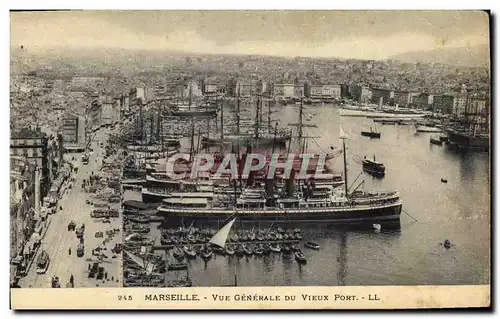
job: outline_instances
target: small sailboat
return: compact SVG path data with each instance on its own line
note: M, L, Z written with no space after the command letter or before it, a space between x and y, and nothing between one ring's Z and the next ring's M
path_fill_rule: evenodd
M320 245L314 242L310 241L309 241L305 243L305 247L312 249L319 250L320 246Z
M211 248L207 245L200 251L201 257L206 261L212 258L213 252Z
M184 245L183 250L185 255L189 258L196 258L196 251L191 247L193 246L188 245Z
M243 245L238 245L235 251L235 254L238 256L243 256L244 254L244 250L242 246Z
M291 247L288 245L283 245L282 253L283 252L285 254L290 254L292 251Z
M243 244L242 246L244 251L244 254L248 256L251 256L253 253L252 249L250 249L247 245Z
M172 253L174 257L175 258L179 260L182 260L185 256L184 251L179 247L175 247L172 252Z
M226 245L225 250L226 255L227 255L231 256L235 254L235 251L231 245Z
M253 241L256 239L256 235L253 229L248 233L248 240Z
M269 255L271 252L269 245L270 244L265 243L263 244L262 245L263 254L265 255Z
M259 256L263 254L263 249L261 248L262 246L260 245L258 245L254 247L253 252L256 256Z
M360 135L372 138L380 138L381 134L380 132L375 132L372 127L370 127L370 131L362 131Z
M237 219L235 218L232 220L218 231L213 236L208 242L219 252L224 253L228 250L228 247L226 247L226 243L229 236L229 233L234 222ZM207 244L202 252L202 256L206 261L212 257L212 250ZM237 236L236 233L232 235ZM229 249L230 252L233 250Z
M187 263L183 262L181 263L173 263L168 265L168 270L171 271L180 270L184 270L188 268L188 267Z
M447 249L451 248L451 242L449 240L445 240L443 245L445 245L443 246Z
M259 241L264 241L265 239L265 235L263 233L259 232L256 236L256 239Z
M270 247L269 247L272 252L276 252L277 253L281 252L281 248L279 244L271 244Z
M307 260L304 254L299 250L300 251L295 251L294 256L295 254L295 258L298 263L302 263L303 264L307 263Z
M442 145L443 143L443 142L439 137L435 137L431 136L430 139L430 143L433 144L438 145Z
M190 234L187 236L187 239L190 244L191 243L196 243L196 237L194 235Z

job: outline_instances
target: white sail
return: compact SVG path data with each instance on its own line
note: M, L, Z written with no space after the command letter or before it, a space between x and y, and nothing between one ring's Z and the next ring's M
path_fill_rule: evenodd
M341 125L340 127L340 139L347 139L349 136L343 129Z
M142 268L145 268L144 259L131 253L125 250L124 251L129 257L134 262L139 266Z
M146 264L144 259L129 252L125 250L124 251L132 260L134 262L143 269L144 269L147 274L151 274L153 272L154 268L154 264L152 263L150 263Z
M209 242L222 248L224 248L226 243L227 238L229 234L230 230L236 219L235 217L233 220L232 220L222 228L211 238Z

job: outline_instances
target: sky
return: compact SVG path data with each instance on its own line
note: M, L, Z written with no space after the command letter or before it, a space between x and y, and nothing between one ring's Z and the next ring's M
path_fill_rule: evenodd
M352 58L363 59L386 59L394 55L405 52L451 48L472 45L489 44L489 19L486 13L478 11L449 11L75 11L53 12L11 12L11 46L22 46L34 51L63 46L69 48L94 47L155 50L171 50L194 53L223 54L242 54Z

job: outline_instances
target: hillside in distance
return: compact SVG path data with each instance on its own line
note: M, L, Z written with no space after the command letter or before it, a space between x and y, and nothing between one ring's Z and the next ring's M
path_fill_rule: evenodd
M427 51L416 51L403 53L392 56L390 59L408 63L415 63L419 62L426 63L440 63L449 65L453 65L465 67L489 67L490 61L490 52L489 45L476 45L474 46L468 46L456 48L438 49Z

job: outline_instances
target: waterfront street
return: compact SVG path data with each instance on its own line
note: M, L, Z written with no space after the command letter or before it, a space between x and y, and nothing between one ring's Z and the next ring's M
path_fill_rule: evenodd
M35 287L46 288L51 287L52 276L59 276L61 287L65 287L73 274L75 287L116 286L120 286L121 270L121 258L111 258L111 250L115 244L121 242L121 233L116 236L107 244L105 253L108 257L101 266L104 266L109 278L113 277L114 281L99 281L87 279L89 263L97 261L96 257L92 256L92 250L102 243L103 239L94 237L95 232L100 231L104 233L115 228L121 229L121 218L110 219L111 223L106 223L89 217L93 207L85 201L94 201L93 194L87 193L82 189L82 183L84 179L88 179L91 174L96 174L102 165L102 160L104 156L104 149L99 147L99 143L106 142L108 133L105 129L97 132L91 144L93 151L89 153L89 165L83 165L81 161L83 154L65 154L65 158L70 160L74 157L73 165L79 168L77 173L73 172L71 177L63 187L55 214L49 216L50 224L41 244L38 254L45 250L50 258L50 264L46 273L42 275L36 274L36 258L27 275L20 280L20 286L25 287ZM85 253L83 257L77 257L77 248L79 241L74 231L68 231L68 225L71 221L75 222L77 227L85 225L84 241ZM71 247L71 254L68 253ZM70 181L74 178L74 182Z

